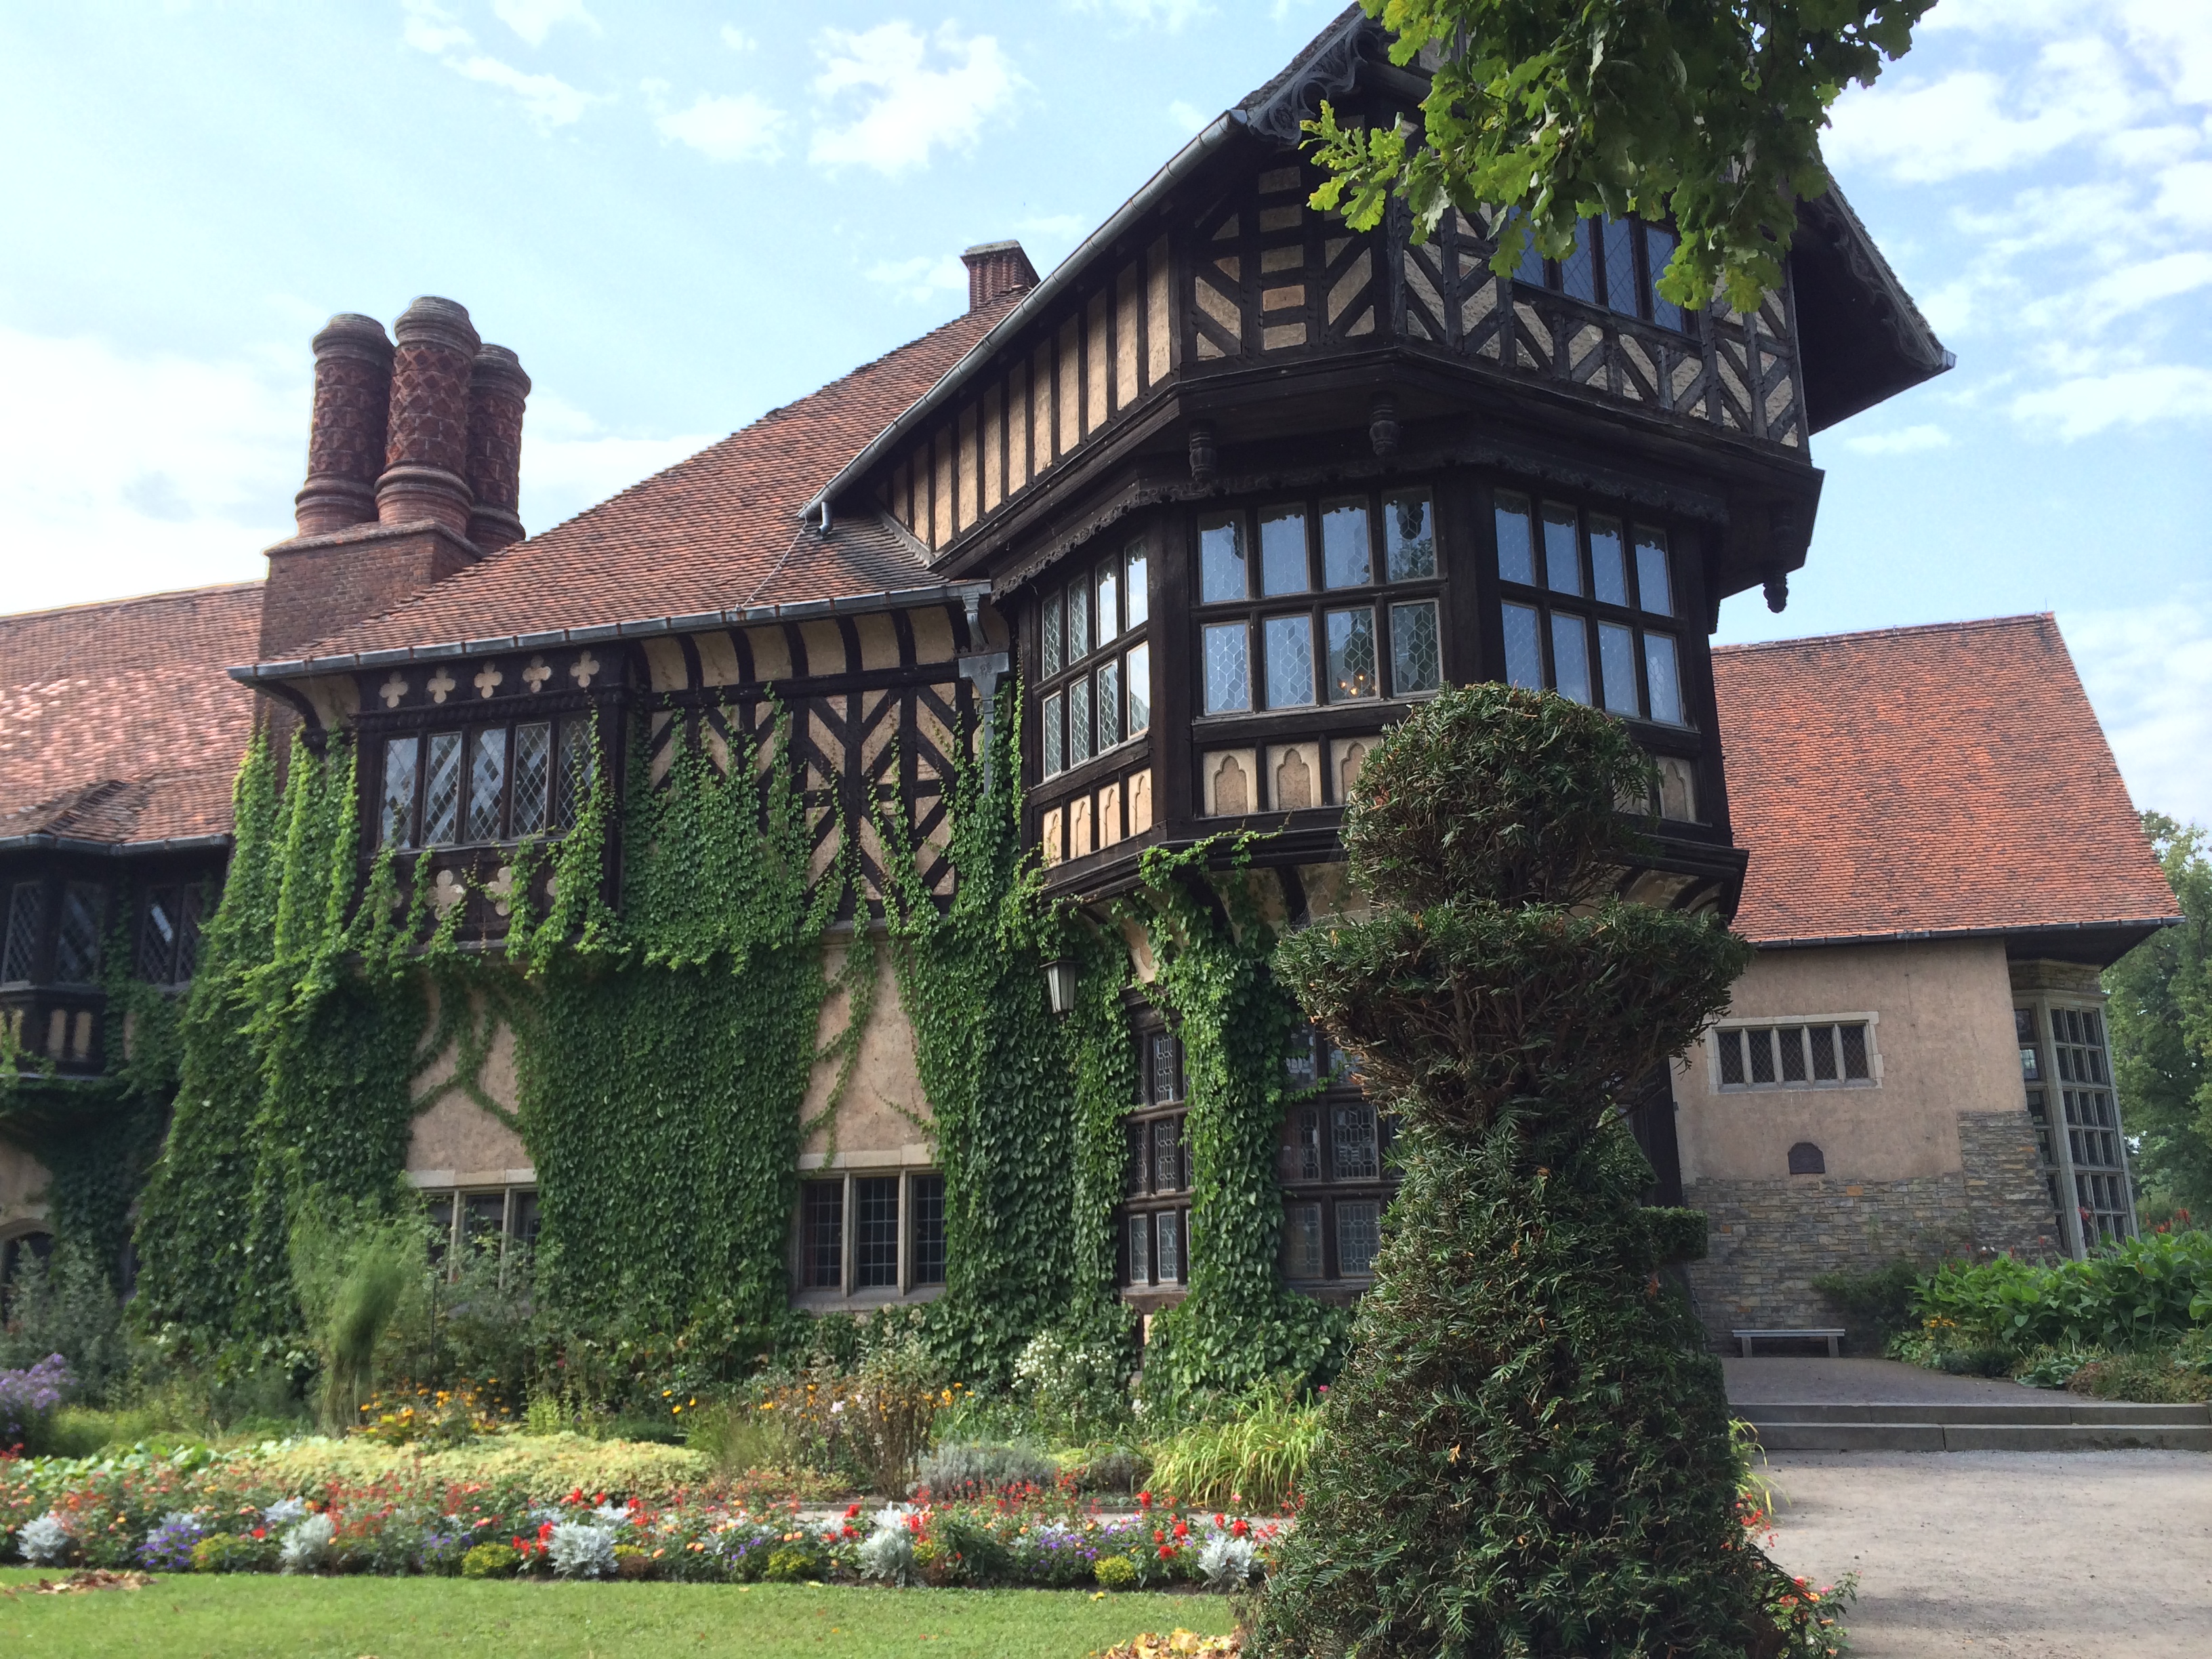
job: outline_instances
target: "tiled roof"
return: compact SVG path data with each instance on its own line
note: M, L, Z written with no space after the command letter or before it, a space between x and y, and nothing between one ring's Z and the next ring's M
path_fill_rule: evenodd
M37 833L113 844L228 834L232 779L251 733L255 697L224 676L223 665L250 658L258 646L262 586L258 581L0 617L0 839Z
M1758 944L2080 927L2172 917L2179 913L2051 616L2047 614L1717 648L1713 661L1735 837L1751 856L1737 928Z
M869 593L926 586L932 580L915 545L864 520L834 520L827 538L800 523L800 509L820 485L945 374L1020 297L1017 290L963 315L576 516L446 580L393 610L302 649L313 657Z

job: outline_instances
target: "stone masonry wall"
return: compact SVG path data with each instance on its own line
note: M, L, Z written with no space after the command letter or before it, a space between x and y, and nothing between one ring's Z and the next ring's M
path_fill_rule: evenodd
M1876 1352L1875 1332L1857 1328L1813 1286L1814 1278L1839 1271L1869 1272L1902 1254L1931 1263L1941 1256L2010 1252L2037 1259L2052 1252L2055 1222L2037 1164L2032 1127L2024 1111L1960 1115L1964 1172L1881 1182L1807 1176L1758 1181L1700 1181L1689 1186L1684 1201L1708 1216L1708 1256L1686 1268L1698 1313L1715 1348L1734 1352L1733 1329L1845 1326L1848 1347L1861 1353Z

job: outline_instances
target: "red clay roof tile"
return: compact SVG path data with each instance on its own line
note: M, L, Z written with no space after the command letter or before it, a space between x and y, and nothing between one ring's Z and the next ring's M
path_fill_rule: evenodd
M42 833L105 842L144 842L228 833L231 818L231 781L251 733L256 698L223 674L224 665L250 658L258 645L262 587L258 581L0 617L0 837Z
M2173 916L2179 912L2051 616L2046 614L1717 648L1713 662L1735 836L1751 858L1736 927L1756 943L2087 925Z
M866 593L930 584L927 570L886 536L834 526L827 540L803 529L799 513L814 491L952 367L1022 296L1013 290L759 420L686 460L548 530L449 578L396 608L302 648L301 656L321 656Z

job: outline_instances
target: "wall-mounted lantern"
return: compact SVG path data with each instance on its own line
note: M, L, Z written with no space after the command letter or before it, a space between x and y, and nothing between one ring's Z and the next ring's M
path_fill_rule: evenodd
M1043 968L1047 986L1050 1012L1055 1016L1065 1016L1072 1011L1076 999L1078 975L1077 965L1073 959L1062 957L1046 962Z

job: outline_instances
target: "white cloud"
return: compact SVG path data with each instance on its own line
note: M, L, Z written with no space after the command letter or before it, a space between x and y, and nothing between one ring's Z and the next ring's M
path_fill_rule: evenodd
M2100 375L2085 375L2014 398L2009 410L2015 419L2071 441L2121 425L2133 426L2212 416L2212 373L2194 366L2160 365L2123 369Z
M866 272L870 280L891 288L902 299L922 302L945 292L965 294L969 275L961 258L951 254L940 256L921 255L902 261L880 261Z
M1135 27L1158 27L1170 33L1180 31L1185 24L1211 13L1212 8L1207 0L1071 0L1070 9L1081 14L1103 14L1117 16ZM1279 17L1282 9L1279 3L1276 15Z
M118 595L258 577L266 570L260 550L291 533L290 499L304 476L312 366L304 349L211 362L167 354L128 355L94 337L44 337L0 326L0 380L11 392L0 404L0 545L9 548L8 608L34 609Z
M681 434L661 437L623 435L609 431L585 411L549 391L534 391L526 412L522 459L520 508L526 525L534 532L546 529L716 442L723 434Z
M1194 134L1207 125L1211 118L1202 109L1187 100L1175 100L1167 106L1165 116L1170 125L1186 134Z
M2159 190L2153 211L2195 231L2212 231L2212 161L2195 161L2168 167L2159 176Z
M544 131L574 123L598 98L569 85L550 74L529 74L495 58L480 55L459 61L447 59L447 66L469 79L501 88L515 94L529 117Z
M723 25L720 31L720 36L724 45L732 51L744 52L757 49L758 43L756 39L733 26Z
M2203 763L2212 749L2212 586L2192 583L2157 604L2134 608L2061 613L2060 622L2075 664L2137 807L2212 824L2212 769Z
M827 105L847 114L845 125L825 123L815 131L811 159L827 167L865 165L890 176L928 163L933 149L971 150L988 120L1011 110L1023 82L994 36L963 37L950 21L927 38L904 21L893 21L861 33L826 28L817 42L825 65L814 87Z
M402 38L408 46L439 58L445 67L472 81L498 87L516 94L528 117L544 131L570 124L601 97L584 92L549 74L529 74L488 54L459 55L474 46L473 37L435 0L403 0L405 16ZM567 15L571 8L562 0L516 0L514 9L532 14ZM507 20L521 33L523 27ZM506 18L506 8L495 5ZM584 16L580 4L574 14Z
M772 161L781 154L781 134L787 120L783 112L754 94L748 93L730 96L700 95L688 110L659 113L654 125L663 135L686 144L716 162Z
M1892 431L1855 434L1844 440L1846 447L1861 453L1876 455L1911 453L1949 447L1953 441L1946 428L1931 423L1922 423Z
M593 33L600 33L600 26L586 9L581 0L492 0L493 13L520 38L533 46L542 46L555 24L574 22L588 27Z
M2018 86L1985 70L1962 70L1923 84L1883 82L1869 89L1854 89L1838 102L1823 148L1828 161L1839 166L1869 165L1907 183L1941 181L1972 173L2008 169L2127 126L2141 102L2112 45L2096 38L2080 38L2049 44Z

